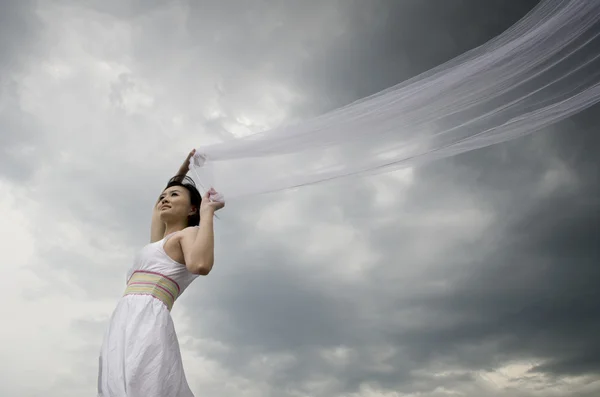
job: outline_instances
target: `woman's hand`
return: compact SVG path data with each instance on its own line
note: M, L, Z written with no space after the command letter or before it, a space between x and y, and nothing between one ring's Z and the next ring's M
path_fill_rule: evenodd
M220 200L219 201L215 200L211 200L211 196L213 198L218 196L218 192L213 188L210 188L205 194L202 200L200 207L200 213L201 219L204 214L208 216L212 216L212 214L225 206L225 202Z

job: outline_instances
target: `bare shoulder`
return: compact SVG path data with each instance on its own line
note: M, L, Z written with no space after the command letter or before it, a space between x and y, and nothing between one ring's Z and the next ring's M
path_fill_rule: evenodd
M180 263L185 264L184 254L183 252L182 245L187 241L191 239L193 240L197 233L197 228L193 227L188 227L172 235L165 243L163 248L166 254L172 259Z
M182 240L186 240L190 238L195 238L197 234L198 229L195 227L186 227L186 228L173 234L170 238L166 241L165 246L170 244L174 245L178 245L181 244Z
M198 232L198 228L194 226L190 226L192 227L187 227L179 232L176 234L178 234L178 238L177 242L179 245L186 244L186 242L192 241L195 239Z

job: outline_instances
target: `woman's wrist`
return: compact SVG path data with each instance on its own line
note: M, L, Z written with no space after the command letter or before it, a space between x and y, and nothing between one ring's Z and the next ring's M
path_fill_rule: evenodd
M211 217L214 215L215 211L213 208L209 207L205 208L202 208L200 211L200 215L202 219L203 216L207 216Z

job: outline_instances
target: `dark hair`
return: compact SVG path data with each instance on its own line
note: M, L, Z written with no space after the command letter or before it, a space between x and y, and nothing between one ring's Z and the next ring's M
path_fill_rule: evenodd
M190 178L184 175L177 175L169 180L165 189L175 186L180 186L185 188L189 191L191 204L196 207L196 212L192 215L188 216L188 226L198 226L200 222L200 206L202 199L200 194L196 187L194 181Z

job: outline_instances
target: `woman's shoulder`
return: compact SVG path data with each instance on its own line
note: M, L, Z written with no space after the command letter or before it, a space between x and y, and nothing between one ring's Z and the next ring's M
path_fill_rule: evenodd
M191 236L195 236L198 230L198 226L190 226L174 233L173 237L180 239L184 237Z

